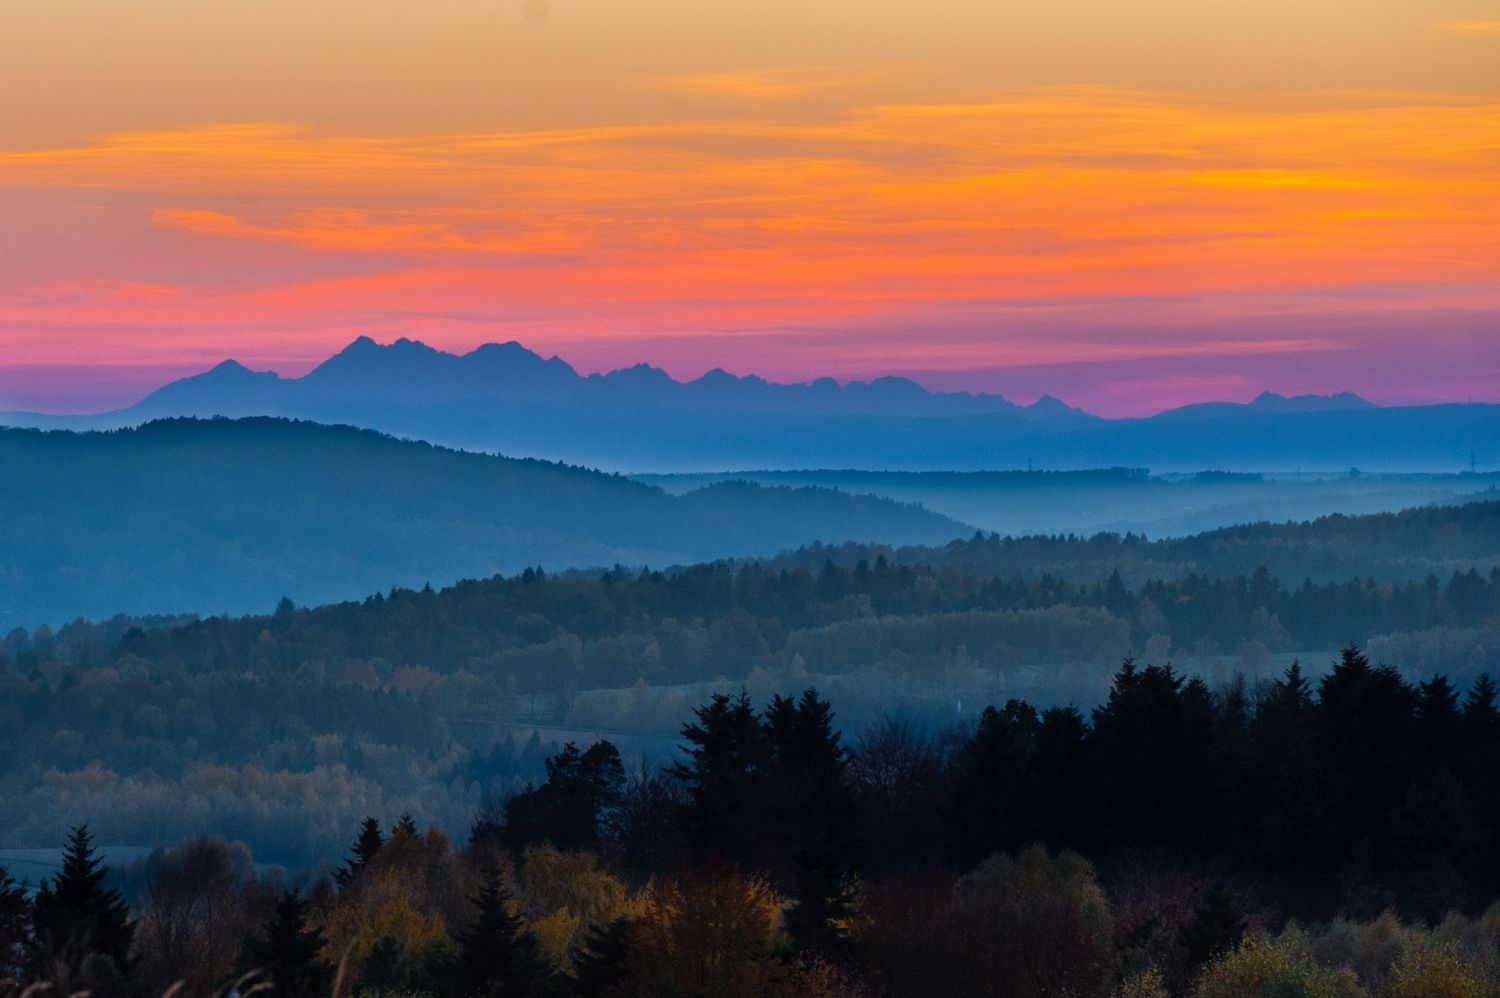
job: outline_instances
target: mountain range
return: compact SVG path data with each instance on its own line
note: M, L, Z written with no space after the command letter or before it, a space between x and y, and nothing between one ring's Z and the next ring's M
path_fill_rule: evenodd
M226 361L204 373L169 383L127 409L78 417L0 412L0 424L21 427L111 430L167 417L276 416L357 426L452 447L558 460L612 470L673 472L751 468L856 468L898 470L967 470L1030 467L1062 469L1144 465L1154 471L1340 469L1454 471L1476 460L1493 462L1500 435L1500 406L1485 403L1382 407L1351 393L1288 397L1268 392L1247 403L1218 402L1175 408L1147 418L1105 419L1046 396L1025 407L998 395L930 391L910 379L892 376L841 384L827 377L803 384L784 384L715 370L691 381L678 381L645 363L603 374L582 375L559 357L544 358L517 343L486 344L459 356L404 338L383 346L363 336L304 376L289 378Z

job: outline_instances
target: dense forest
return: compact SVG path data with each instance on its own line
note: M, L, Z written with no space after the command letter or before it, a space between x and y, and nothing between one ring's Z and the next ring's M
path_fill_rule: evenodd
M0 639L0 788L9 816L0 848L50 846L83 820L109 843L152 843L212 832L251 842L267 857L298 866L339 850L347 824L368 812L400 812L449 826L543 774L543 758L568 738L608 735L633 759L661 761L693 705L714 692L746 691L761 699L816 684L854 730L893 717L932 734L975 725L979 706L1020 697L1045 708L1096 703L1108 694L1111 671L1127 656L1176 667L1220 692L1241 672L1255 695L1295 657L1315 681L1340 647L1353 640L1415 682L1443 673L1464 687L1500 665L1500 572L1483 566L1496 503L1304 526L1244 529L1154 545L1122 537L1005 539L986 535L932 549L871 550L819 547L769 562L710 563L671 571L525 572L433 590L393 590L364 600L309 609L285 600L270 614L239 618L127 618L14 631ZM1263 568L1219 578L1200 573L1198 563L1236 566L1277 548L1314 557L1379 533L1460 569L1392 584L1361 575L1335 582L1284 582ZM1179 566L1186 574L1127 581L1144 564ZM1396 561L1377 546L1362 570Z
M296 876L258 866L246 845L206 836L163 849L121 871L103 870L85 827L72 831L61 871L31 895L0 874L0 976L104 995L212 995L231 985L275 995L624 996L1022 996L1495 995L1500 978L1500 897L1497 686L1484 675L1463 691L1441 676L1413 685L1350 646L1317 683L1293 666L1256 692L1238 680L1219 693L1167 666L1126 663L1114 672L1107 697L1089 712L1013 701L985 708L970 731L933 738L889 720L845 740L830 704L813 689L757 705L747 694L712 696L682 728L676 762L629 771L613 743L568 744L545 760L543 778L477 812L465 829L425 828L410 816L348 823L342 863Z
M949 568L969 575L1034 576L1045 573L1077 582L1098 580L1116 569L1130 583L1155 578L1182 578L1193 572L1211 577L1249 576L1259 567L1292 585L1303 580L1338 582L1357 577L1391 584L1478 567L1483 573L1500 564L1500 501L1490 500L1455 506L1426 506L1395 512L1356 516L1334 515L1293 523L1249 523L1184 537L1153 540L1138 534L1048 535L1004 536L983 533L936 548L927 546L897 547L855 544L810 546L772 561L773 566L818 568L826 559L846 567L884 555L894 563Z
M0 639L0 797L8 810L0 866L68 844L43 884L24 863L0 883L0 977L107 995L214 995L234 982L286 995L909 995L1489 995L1500 986L1499 715L1492 673L1500 670L1499 503L1278 526L1256 525L1167 542L1127 536L1005 538L982 533L938 547L813 546L770 559L714 562L663 570L526 571L310 608L285 598L265 615L125 618L14 630ZM90 836L107 846L154 846L104 868Z

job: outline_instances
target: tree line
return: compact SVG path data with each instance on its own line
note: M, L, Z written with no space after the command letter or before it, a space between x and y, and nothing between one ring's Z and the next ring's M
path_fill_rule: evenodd
M844 567L827 558L817 571L769 567L760 563L714 563L670 572L625 570L554 575L538 570L435 590L394 590L357 602L300 610L285 600L275 614L142 627L126 620L14 631L0 641L0 665L27 674L49 660L78 669L128 657L191 673L226 669L289 672L311 661L349 659L420 665L440 673L462 670L516 673L520 683L561 682L575 688L626 686L641 677L658 684L740 676L789 649L798 633L854 620L891 617L945 618L971 612L1015 612L1062 607L1103 610L1126 623L1140 642L1159 634L1174 648L1191 649L1204 643L1229 652L1248 637L1282 649L1318 649L1384 634L1481 627L1500 610L1500 567L1384 584L1365 577L1322 583L1304 580L1290 589L1263 567L1245 575L1214 578L1191 571L1179 579L1147 579L1132 589L1117 568L1092 582L1076 582L1047 573L1032 577L966 574L950 568L895 563L881 555Z
M153 855L111 886L83 828L73 833L61 872L33 894L0 879L0 968L20 988L35 982L105 994L213 994L237 981L283 995L913 995L934 993L1015 995L1492 994L1500 975L1500 871L1494 846L1500 827L1500 705L1487 675L1461 690L1441 676L1414 685L1350 646L1317 683L1295 665L1257 689L1238 679L1217 690L1166 665L1123 663L1106 698L1090 712L1013 701L984 709L973 728L931 738L892 720L844 741L831 705L813 689L758 705L747 695L715 694L682 729L679 757L666 767L629 769L612 743L568 744L547 759L540 780L479 810L461 847L406 815L391 825L367 817L341 865L297 878L256 867L243 847L201 839Z

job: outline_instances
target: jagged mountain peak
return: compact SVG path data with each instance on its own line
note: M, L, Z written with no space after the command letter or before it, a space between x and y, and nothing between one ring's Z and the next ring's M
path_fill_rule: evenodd
M1250 408L1264 411L1285 412L1308 412L1379 408L1374 404L1352 392L1344 391L1326 395L1308 394L1289 396L1266 390L1248 404Z

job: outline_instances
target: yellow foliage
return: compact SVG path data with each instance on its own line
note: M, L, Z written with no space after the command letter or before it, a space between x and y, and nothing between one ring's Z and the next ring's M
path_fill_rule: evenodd
M618 918L635 914L639 908L624 884L614 876L598 868L596 856L586 851L564 852L547 843L526 850L520 875L521 887L519 906L549 957L568 974L574 972L571 956L591 928L606 925Z
M1127 978L1115 992L1113 998L1170 998L1170 994L1166 987L1164 974L1158 968L1151 966Z
M958 882L953 895L960 901L987 895L1002 895L1019 906L1035 905L1040 902L1066 901L1101 938L1107 938L1112 929L1108 902L1096 879L1092 865L1078 854L1066 850L1052 857L1044 845L1034 845L1014 857L1001 853L992 855Z
M1273 995L1289 998L1361 998L1366 994L1349 971L1336 972L1318 965L1305 950L1290 940L1271 941L1263 938L1246 937L1237 948L1214 960L1205 970L1199 980L1196 992L1198 998L1244 998L1248 996Z
M1395 966L1381 993L1382 998L1485 998L1496 994L1495 982L1485 982L1481 970L1462 959L1453 947L1423 943L1409 947Z
M1485 938L1493 945L1500 949L1500 901L1496 901L1484 912L1479 921L1479 927Z
M561 910L570 911L587 924L603 925L629 912L630 897L626 886L611 874L598 868L596 857L588 851L563 852L548 843L526 850L520 875L521 885L520 899L523 911L534 920Z
M781 984L778 992L786 998L865 998L869 993L843 968L822 957L804 957L792 966L789 975Z
M385 937L391 937L413 956L451 948L451 942L443 919L436 914L419 911L414 903L412 877L402 869L392 868L379 871L368 877L361 886L358 897L336 905L325 916L323 926L326 940L325 957L334 963L346 958L355 968L361 965L378 942Z
M580 917L565 907L532 921L530 927L546 957L565 973L572 974L576 972L569 952L583 923Z
M762 879L743 877L729 869L710 874L685 876L674 882L653 884L646 889L642 911L633 929L627 962L627 978L617 992L623 998L661 994L666 991L685 998L770 998L780 993L786 977L774 951L781 940L781 909L779 900Z

